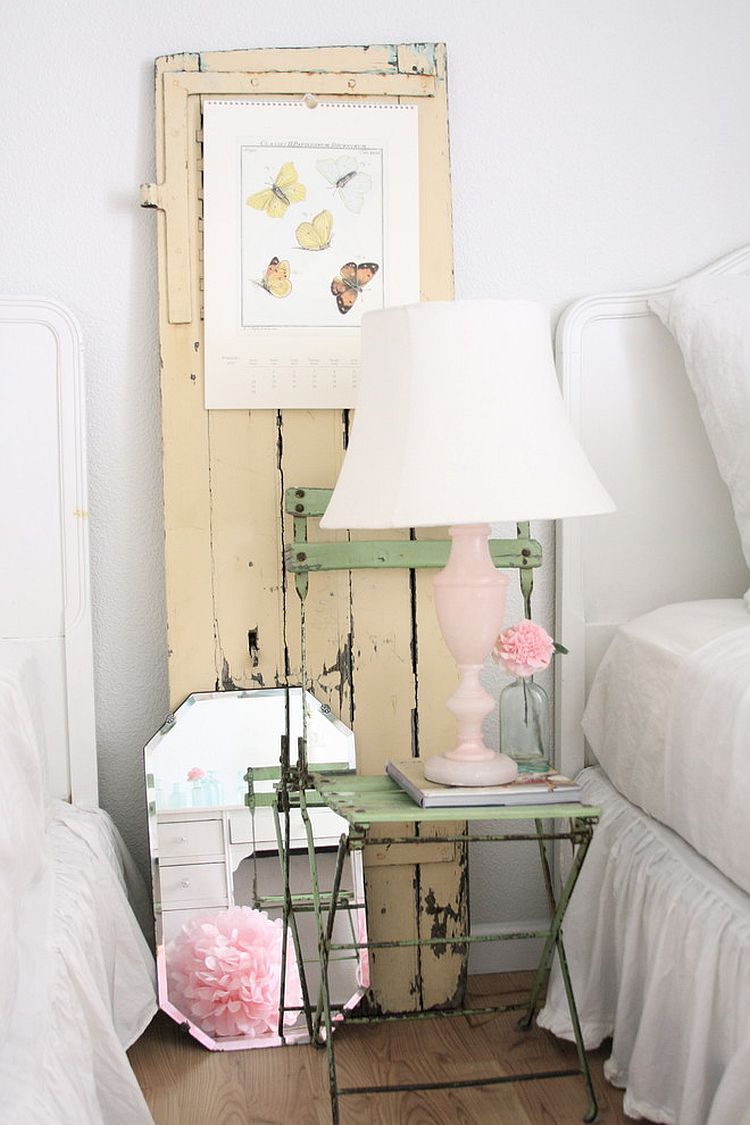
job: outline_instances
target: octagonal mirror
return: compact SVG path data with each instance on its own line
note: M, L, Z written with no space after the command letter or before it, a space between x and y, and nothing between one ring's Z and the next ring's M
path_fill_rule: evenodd
M278 1032L278 1012L282 987L280 936L282 929L283 879L272 808L245 806L246 771L279 767L282 735L289 734L290 760L295 761L305 713L309 764L336 763L355 769L354 734L309 693L295 687L192 694L144 747L160 1007L209 1049L228 1050L309 1041L304 1012L286 1012L283 1039ZM291 893L305 906L294 913L299 945L288 930L284 1009L301 1004L300 980L304 981L314 1007L319 991L316 920L309 903L311 879L306 833L299 810L292 810L289 828ZM348 825L330 809L310 809L321 892L330 890L339 838ZM365 939L364 891L360 852L345 870L342 893L353 906L337 915L342 941ZM329 978L333 1002L345 1009L355 1005L368 985L365 963L354 955L330 965ZM254 793L271 792L273 779L253 780ZM233 977L226 965L237 967Z

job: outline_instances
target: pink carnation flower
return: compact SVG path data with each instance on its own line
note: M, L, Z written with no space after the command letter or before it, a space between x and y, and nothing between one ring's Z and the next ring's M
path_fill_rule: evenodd
M217 1036L260 1036L277 1033L280 999L281 959L283 924L281 919L270 920L266 913L243 906L236 906L212 915L202 915L189 920L165 950L170 1000L204 1030ZM287 946L286 1005L299 1007L302 1002L301 986L292 940ZM296 1023L298 1012L288 1012L284 1018L285 1025Z
M187 780L193 781L201 779L205 777L205 772L202 768L198 767L192 767L187 773Z
M532 676L535 672L548 667L554 653L554 642L544 629L525 618L519 623L504 630L498 637L493 650L493 658L507 674L523 678Z

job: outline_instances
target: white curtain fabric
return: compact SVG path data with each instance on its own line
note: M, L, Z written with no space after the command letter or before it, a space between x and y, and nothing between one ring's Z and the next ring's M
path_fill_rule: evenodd
M581 774L585 800L604 809L565 920L564 939L586 1045L594 1048L610 1035L613 1047L604 1072L610 1082L625 1089L624 1104L626 1114L672 1125L741 1125L750 1106L750 898L673 833L629 803L613 788L600 769L591 768ZM539 1015L538 1023L562 1038L573 1039L559 968L555 963L545 1006Z

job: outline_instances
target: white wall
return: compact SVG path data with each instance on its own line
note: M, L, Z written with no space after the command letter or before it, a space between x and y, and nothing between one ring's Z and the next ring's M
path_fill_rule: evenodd
M0 292L43 295L67 304L82 324L87 353L92 571L102 798L140 861L145 862L145 816L141 788L141 748L167 710L164 610L154 215L137 206L138 184L154 179L152 61L160 54L203 49L444 40L448 46L457 296L532 296L558 306L588 292L665 283L750 240L750 6L746 0L566 0L384 0L343 5L286 0L284 4L183 0L70 0L6 0L3 10L2 121ZM485 884L478 869L474 883L479 920L530 909L523 901L523 875L503 877L504 904L481 905ZM543 581L536 615L551 628L552 589Z

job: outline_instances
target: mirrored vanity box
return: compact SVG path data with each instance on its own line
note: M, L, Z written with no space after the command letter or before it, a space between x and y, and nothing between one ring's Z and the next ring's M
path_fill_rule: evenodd
M213 1035L182 1010L170 984L169 945L188 921L243 905L265 910L270 918L283 916L284 870L280 861L278 827L272 803L283 737L295 749L305 727L310 763L329 768L355 769L354 735L309 693L296 687L191 694L145 746L150 842L160 1001L162 1008L208 1048L225 1050L282 1043L275 1033L251 1038ZM311 894L307 835L299 809L290 809L283 843L289 850L290 880L298 896ZM315 807L309 812L322 878L331 867L346 822L327 807ZM316 924L310 908L298 923L307 987L316 996L319 979ZM343 1006L357 1001L367 981L356 956L336 967L334 993ZM361 857L354 857L348 874L351 897L362 904L364 897ZM293 1042L310 1037L301 1013L295 1024L284 1029L284 1041ZM252 808L247 804L248 784L256 799ZM358 923L364 931L364 910Z

